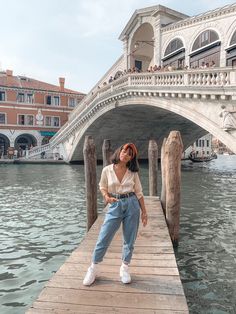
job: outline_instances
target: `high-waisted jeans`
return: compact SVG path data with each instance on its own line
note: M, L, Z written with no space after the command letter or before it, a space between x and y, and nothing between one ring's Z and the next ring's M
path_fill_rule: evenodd
M123 241L122 260L127 263L130 263L134 247L134 243L136 239L139 225L140 211L140 206L136 195L132 195L134 196L119 199L117 202L110 204L100 231L98 239L94 250L92 259L93 263L98 263L102 261L105 254L115 234L119 228L122 221L123 233Z

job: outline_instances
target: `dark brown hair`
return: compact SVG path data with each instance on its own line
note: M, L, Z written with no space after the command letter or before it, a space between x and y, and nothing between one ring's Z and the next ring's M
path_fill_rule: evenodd
M134 155L134 156L126 165L128 169L132 172L138 172L139 170L139 166L136 152L133 151L132 146L129 146L128 144L128 148L127 145L127 144L124 144L115 150L115 151L111 157L111 162L114 164L118 164L120 162L120 158L119 158L121 150L126 146L127 148L126 151L127 150L129 149L130 156Z

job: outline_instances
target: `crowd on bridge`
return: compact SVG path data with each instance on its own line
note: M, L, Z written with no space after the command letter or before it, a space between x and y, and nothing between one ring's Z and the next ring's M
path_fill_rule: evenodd
M146 73L165 72L170 72L180 70L197 69L197 68L201 69L214 68L216 65L215 61L213 60L210 62L205 62L203 61L200 66L191 66L190 69L187 65L185 66L181 66L177 67L173 65L157 66L158 65L151 66L146 70L148 71L143 71L136 67L129 68L128 70L119 71L114 75L116 76L110 76L110 79L109 77L108 82L104 81L102 85L103 86L107 86L105 85L109 84L123 76L133 73ZM100 86L96 87L99 89L102 87Z

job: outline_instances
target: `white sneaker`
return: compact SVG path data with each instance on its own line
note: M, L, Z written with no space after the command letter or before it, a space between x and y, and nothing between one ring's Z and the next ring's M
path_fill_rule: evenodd
M131 277L129 273L129 269L128 265L127 265L123 263L120 268L120 276L122 283L127 284L131 282Z
M96 277L98 274L98 265L92 263L90 267L88 269L83 281L83 285L88 286L89 286L95 281Z

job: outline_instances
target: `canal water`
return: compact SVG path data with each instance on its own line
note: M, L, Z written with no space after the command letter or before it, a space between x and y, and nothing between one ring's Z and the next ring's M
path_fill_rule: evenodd
M23 314L37 296L46 282L60 266L75 247L79 244L85 233L86 221L85 205L84 170L82 165L0 165L0 310L0 314ZM191 313L201 314L214 313L212 314L236 313L236 156L219 156L219 158L209 163L194 164L188 161L184 162L182 166L182 197L180 239L179 247L176 251L176 257L188 303ZM141 166L141 177L146 195L148 191L148 169L146 164ZM99 209L103 208L102 198L99 198ZM100 176L101 165L98 172Z

